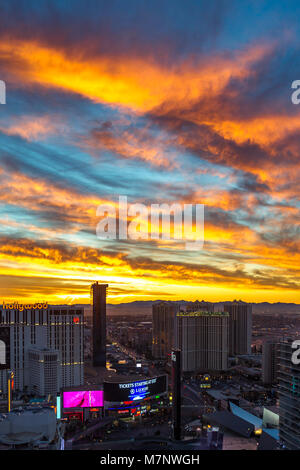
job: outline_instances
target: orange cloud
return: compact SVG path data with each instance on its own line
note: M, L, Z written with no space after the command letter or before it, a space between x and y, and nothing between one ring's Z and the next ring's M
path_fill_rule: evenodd
M222 56L205 58L197 63L193 60L187 60L179 65L164 67L154 62L150 57L144 58L129 57L116 59L112 57L94 57L86 60L82 51L77 51L70 54L62 50L57 50L43 44L3 38L0 45L0 59L10 57L10 71L16 74L24 85L38 83L42 85L55 87L81 94L95 101L115 105L120 105L136 111L146 112L166 102L183 103L195 101L207 94L219 94L233 77L244 78L251 74L251 64L260 59L270 51L270 47L265 45L254 47L231 58Z
M170 169L177 166L176 155L172 152L173 159L170 158L170 152L168 152L168 145L171 143L165 141L161 138L152 136L146 128L142 129L116 129L109 125L105 125L97 129L93 129L88 137L83 137L81 142L84 147L86 147L93 152L97 149L103 150L105 149L114 152L127 159L137 158L156 165L166 167Z
M34 140L40 140L44 138L50 134L55 134L62 131L63 126L59 118L51 116L22 116L21 118L15 119L8 123L2 124L2 126L0 121L0 131L8 135L14 135L19 136L29 141Z

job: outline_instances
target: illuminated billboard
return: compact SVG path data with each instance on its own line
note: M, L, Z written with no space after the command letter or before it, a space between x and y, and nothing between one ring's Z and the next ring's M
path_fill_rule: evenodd
M112 402L118 402L137 401L142 400L146 398L155 397L167 391L167 375L162 376L154 377L147 379L132 382L124 383L116 383L104 382L104 395L105 401Z
M4 301L2 306L3 310L18 310L22 312L25 308L25 310L29 310L33 309L36 310L36 309L40 310L44 309L48 309L48 304L49 303L45 302L30 304L20 304L17 302L13 302L6 304Z
M99 407L103 407L104 404L103 391L99 390L80 390L82 391L75 390L70 391L63 391L63 408L84 408Z
M0 326L0 370L7 369L11 368L10 367L10 327L8 327Z

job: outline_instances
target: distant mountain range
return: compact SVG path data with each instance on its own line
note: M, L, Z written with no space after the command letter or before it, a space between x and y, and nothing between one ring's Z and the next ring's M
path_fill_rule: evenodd
M152 310L152 305L155 303L161 302L161 300L157 300L153 301L150 300L146 301L135 301L126 303L114 304L107 304L107 315L144 315L151 314ZM263 302L261 303L252 303L253 307L253 313L260 314L300 314L300 304L290 303L280 303L282 302L275 303ZM226 302L217 302L213 303L218 307L218 309L222 311L223 305L230 302L224 301ZM82 304L80 306L85 308L86 315L90 313L91 309L90 305ZM191 302L183 300L180 300L175 302L183 306Z

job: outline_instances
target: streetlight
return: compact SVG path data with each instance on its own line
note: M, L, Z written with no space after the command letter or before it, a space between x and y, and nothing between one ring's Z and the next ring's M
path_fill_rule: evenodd
M8 370L7 374L8 378L8 412L12 411L11 410L11 405L12 397L11 397L14 384L14 373L12 370Z

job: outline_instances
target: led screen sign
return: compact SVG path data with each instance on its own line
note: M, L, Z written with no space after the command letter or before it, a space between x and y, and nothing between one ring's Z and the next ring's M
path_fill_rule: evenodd
M70 391L63 391L63 408L80 408L103 407L104 403L104 399L103 396L104 394L102 390L87 390L83 391L77 390Z
M104 382L104 395L105 401L112 402L123 402L143 400L143 399L156 396L166 392L167 390L167 375L162 376L154 377L147 379L137 381L133 382L123 383L116 383Z
M26 310L37 309L39 310L46 309L44 310L48 309L48 303L43 302L39 303L29 304L20 304L17 302L7 303L3 302L3 304L2 308L5 310L16 310L23 311L24 309Z

